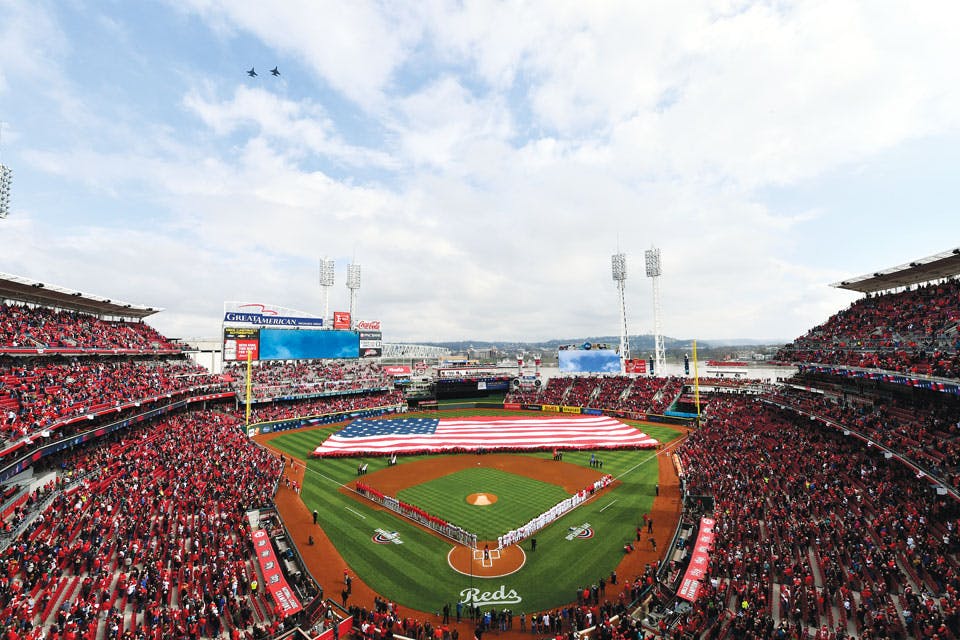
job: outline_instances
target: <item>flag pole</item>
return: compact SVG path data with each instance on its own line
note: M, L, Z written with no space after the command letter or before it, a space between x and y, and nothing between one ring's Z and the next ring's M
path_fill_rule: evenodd
M247 354L246 381L246 397L245 418L245 422L247 426L249 425L251 406L250 402L251 396L252 368L252 351L248 349Z
M695 398L696 411L698 423L700 418L700 407L699 384L698 368L697 351L696 340L693 340L692 346L693 362L694 366Z

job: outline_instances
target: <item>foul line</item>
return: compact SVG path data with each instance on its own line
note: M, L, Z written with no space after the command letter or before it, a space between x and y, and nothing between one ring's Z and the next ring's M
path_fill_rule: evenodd
M601 513L614 503L618 501L619 500L615 499L599 510L600 514Z
M363 519L366 519L366 516L354 510L347 506L345 506L345 509L353 513Z
M654 455L636 464L614 478L618 480L624 477L636 469L654 460L659 456L670 453L672 449L676 448L687 438L687 434L666 446Z

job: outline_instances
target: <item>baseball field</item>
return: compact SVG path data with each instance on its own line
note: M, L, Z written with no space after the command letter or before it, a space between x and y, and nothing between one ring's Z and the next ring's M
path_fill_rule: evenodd
M318 523L352 572L377 592L405 607L429 613L458 602L523 611L539 611L574 601L578 589L608 577L624 557L624 543L650 545L646 535L636 543L636 530L643 515L650 512L658 481L658 454L665 449L565 452L562 461L556 461L550 452L519 454L467 454L400 457L396 466L388 466L386 458L308 458L310 451L343 425L283 433L270 439L270 446L306 463L300 498L308 511L318 511ZM476 534L482 542L478 551L470 551L358 495L352 488L357 480ZM603 474L611 474L616 482L535 534L536 551L529 539L498 554L495 538L519 526L597 480ZM681 435L679 431L658 424L630 423L666 445ZM443 412L448 416L479 415L476 410ZM590 465L591 453L604 463L602 468ZM359 478L357 468L366 462L368 472ZM668 541L661 531L660 545Z

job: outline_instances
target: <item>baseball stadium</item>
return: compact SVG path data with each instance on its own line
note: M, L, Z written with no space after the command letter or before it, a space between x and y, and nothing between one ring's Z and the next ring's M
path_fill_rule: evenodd
M631 356L625 320L619 345L568 344L551 353L510 354L509 361L478 361L441 347L384 342L390 327L343 312L310 313L264 302L226 302L217 345L200 345L162 335L150 322L162 310L10 274L0 276L1 595L3 638L337 638L443 640L501 638L954 638L958 636L960 451L960 247L831 284L861 296L779 350L769 363L699 360L694 346L686 361L666 361L661 337L649 361ZM623 253L613 258L614 281L626 266Z

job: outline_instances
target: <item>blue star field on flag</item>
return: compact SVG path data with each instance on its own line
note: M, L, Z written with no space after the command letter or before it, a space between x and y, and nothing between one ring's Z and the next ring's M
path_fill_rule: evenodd
M337 434L340 438L350 438L395 435L430 435L435 433L439 420L434 418L402 418L398 419L375 420L361 419L354 421Z

